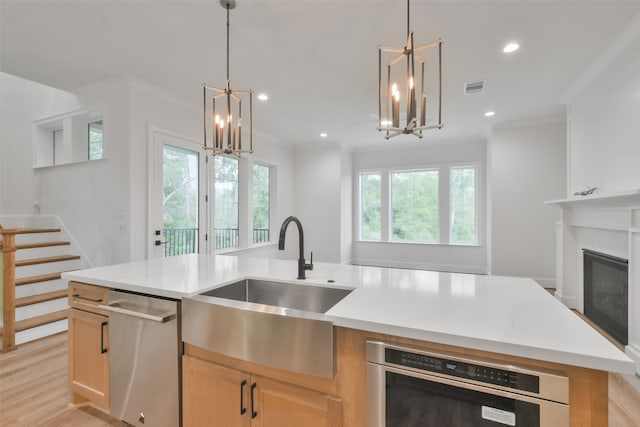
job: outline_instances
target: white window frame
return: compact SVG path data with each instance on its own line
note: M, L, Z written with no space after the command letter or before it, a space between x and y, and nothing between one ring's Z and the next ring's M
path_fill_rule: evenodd
M429 164L417 166L397 167L363 168L355 171L356 183L355 211L357 216L354 221L356 242L377 244L424 245L462 246L468 247L481 246L484 233L479 227L483 220L482 201L485 189L482 174L482 167L481 162L470 162ZM391 174L397 172L423 171L438 170L438 202L439 224L439 242L401 241L391 240ZM450 243L450 211L451 207L450 198L450 170L455 168L474 168L476 172L475 181L475 221L476 243ZM362 211L361 206L361 174L381 173L381 228L381 240L363 240L361 234Z

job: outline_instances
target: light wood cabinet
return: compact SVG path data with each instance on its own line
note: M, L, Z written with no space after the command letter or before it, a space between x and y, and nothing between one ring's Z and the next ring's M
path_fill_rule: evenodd
M342 404L339 398L295 385L282 383L260 376L218 365L186 354L183 359L183 404L184 426L222 425L232 427L342 427Z
M109 366L108 317L103 312L97 308L98 304L106 301L108 289L71 282L69 289L69 303L71 307L68 318L69 323L68 328L69 343L68 360L68 374L69 386L72 393L72 403L77 404L91 403L105 410L109 410Z

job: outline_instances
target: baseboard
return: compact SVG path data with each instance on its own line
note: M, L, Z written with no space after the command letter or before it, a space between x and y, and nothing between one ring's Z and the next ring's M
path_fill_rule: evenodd
M625 354L631 358L635 363L636 369L636 375L640 375L640 346L639 346L635 344L628 344L625 348Z
M556 290L554 294L554 296L566 306L572 309L576 309L578 308L577 303L577 298L575 297L569 297L563 296L562 292L560 290Z
M488 274L486 267L474 266L438 264L419 263L372 259L352 259L351 262L352 265L380 267L393 268L410 269L434 271L445 272L475 274L484 275Z
M556 287L556 283L555 279L545 278L534 278L535 283L536 282L546 289L555 289Z

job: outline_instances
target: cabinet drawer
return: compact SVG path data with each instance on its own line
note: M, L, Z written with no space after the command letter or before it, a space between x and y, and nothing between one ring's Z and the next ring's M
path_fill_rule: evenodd
M105 311L98 308L99 304L108 304L108 294L109 288L92 285L76 282L70 282L68 291L69 305L71 307L80 309L103 315L108 315Z

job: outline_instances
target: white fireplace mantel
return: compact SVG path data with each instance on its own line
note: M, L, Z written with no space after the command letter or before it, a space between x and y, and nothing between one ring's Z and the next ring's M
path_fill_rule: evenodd
M576 196L565 199L547 201L545 204L557 207L556 224L556 289L555 296L566 305L583 312L583 272L582 249L586 248L629 259L629 343L626 348L626 352L636 363L636 370L640 375L640 189L617 193L598 193L586 196Z

